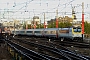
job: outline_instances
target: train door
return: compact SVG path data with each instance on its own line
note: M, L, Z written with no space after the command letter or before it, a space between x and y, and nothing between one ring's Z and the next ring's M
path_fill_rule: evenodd
M0 27L0 38L2 38L2 29Z

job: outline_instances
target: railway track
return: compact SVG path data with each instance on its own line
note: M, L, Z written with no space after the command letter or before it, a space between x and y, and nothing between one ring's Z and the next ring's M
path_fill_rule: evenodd
M42 60L42 59L49 60L55 60L53 59L57 60L57 58L56 58L42 54L36 52L28 49L23 46L20 45L14 42L12 42L8 40L8 45L12 47L14 49L18 51L22 54L26 56L28 59L32 60L36 59L35 60L37 59Z
M51 42L54 42L55 44L59 44L63 46L72 46L82 48L90 48L90 43L80 42L76 42L66 41L54 40L50 39ZM37 39L39 39L39 41L41 41L45 41L43 42L49 41L49 39L42 38L43 39L41 40L41 38L28 38L26 36L26 40L33 41L38 41ZM22 38L23 40L23 37ZM20 37L20 39L21 39L21 38Z
M14 39L19 41L20 41L20 42L34 46L39 47L39 48L51 51L54 53L59 53L57 54L61 55L61 53L64 58L65 59L69 59L70 60L74 59L77 60L75 59L79 60L86 59L84 60L89 59L90 59L89 57L80 55L81 54L76 54L76 53L68 50L62 47L61 49L61 46L58 48L59 45L54 43L50 43L46 42L47 43L49 44L47 45L48 44L44 45L46 44L41 44L37 42L38 43L32 42L30 40L30 42L23 40L23 41L20 39ZM63 58L62 57L62 59L63 59ZM45 42L44 42L44 43L45 43Z
M39 50L43 52L37 52L43 55L44 54L48 56L52 56L53 54L56 54L52 57L56 59L67 59L67 60L70 60L70 58L61 53L58 53L57 51L55 51L55 49L51 48L48 47L48 46L43 46L43 45L35 44L35 43L27 42L27 41L21 41L21 40L17 40L24 44L25 43L25 44L28 44L30 46L32 45L32 47L38 48ZM52 55L51 55L51 53L50 53L50 55L46 54L46 52L48 52L49 53L49 52L52 52ZM57 58L58 55L58 58ZM35 49L34 50L35 51ZM48 52L48 51L50 51ZM57 55L55 56L55 55ZM21 45L21 44L20 44ZM25 45L24 46L25 46ZM27 47L28 48L28 47ZM45 52L45 53L44 53Z
M64 42L62 42L59 44L65 45L66 42L67 46L72 46L82 48L90 48L90 44L88 43L84 43L72 42L62 41Z

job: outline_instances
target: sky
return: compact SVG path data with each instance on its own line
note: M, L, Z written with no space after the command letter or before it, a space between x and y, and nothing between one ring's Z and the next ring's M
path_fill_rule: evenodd
M82 2L84 2L84 10L85 14L84 12L85 16L85 20L88 20L89 22L90 18L90 4L89 0L0 0L0 16L1 16L0 18L5 18L3 19L7 18L9 20L17 19L21 20L25 20L28 19L32 20L33 16L39 16L39 17L43 23L44 17L44 12L45 14L45 20L47 21L51 19L54 19L56 15L56 10L58 10L58 16L62 16L60 17L65 16L73 17L72 16L72 8L75 7L74 9L76 14L77 19L80 20L81 20L82 16L81 17L82 13Z

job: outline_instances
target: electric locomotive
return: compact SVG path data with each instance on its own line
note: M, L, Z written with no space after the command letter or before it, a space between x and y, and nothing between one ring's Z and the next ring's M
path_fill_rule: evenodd
M62 40L66 39L69 40L82 40L82 35L81 28L79 27L73 27L69 28L59 28L58 33L58 38L60 38Z

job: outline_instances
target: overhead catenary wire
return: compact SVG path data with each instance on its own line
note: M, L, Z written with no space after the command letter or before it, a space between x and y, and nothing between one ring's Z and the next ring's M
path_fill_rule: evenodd
M12 6L12 8L13 9L12 12L14 12L14 14L13 15L10 15L12 17L12 16L17 16L15 14L19 12L23 13L28 10L28 13L30 13L30 16L32 13L33 15L37 15L41 17L41 15L43 15L43 13L45 13L48 14L48 16L46 15L46 18L51 19L52 17L55 18L55 16L53 14L56 14L55 10L56 11L56 9L59 9L59 12L58 13L59 15L62 15L62 13L65 13L65 15L71 15L71 12L65 11L68 8L68 6L70 6L72 4L72 2L74 2L75 0L65 0L67 2L61 4L61 0L50 0L45 2L45 1L44 2L42 0L38 0L38 1L37 0L28 0L20 3L19 1L17 4L16 2L13 2L14 5ZM30 4L34 3L34 4L37 4L38 5L39 4L40 6L43 6L43 2L47 6L47 9L42 9L43 11L40 10L38 9L31 9L31 10L26 9L29 7ZM58 4L56 4L57 6L56 7L48 8L51 5L49 3L52 2L52 1L55 2L55 1L58 1ZM74 7L77 8L81 7L81 4L77 4L77 6ZM86 4L86 8L89 9L89 6L90 4ZM80 14L81 12L80 11L78 12L77 10L76 14ZM16 7L21 6L18 10ZM71 9L70 7L69 9ZM50 14L52 14L51 16ZM86 12L89 13L89 12ZM10 11L10 9L9 10ZM37 1L37 2L36 2ZM10 4L10 3L9 3ZM63 8L62 8L63 7ZM61 8L61 9L60 8ZM33 11L34 10L34 11ZM40 12L41 11L41 12ZM5 14L4 14L5 15ZM32 17L32 16L31 16ZM54 16L54 17L53 16Z

